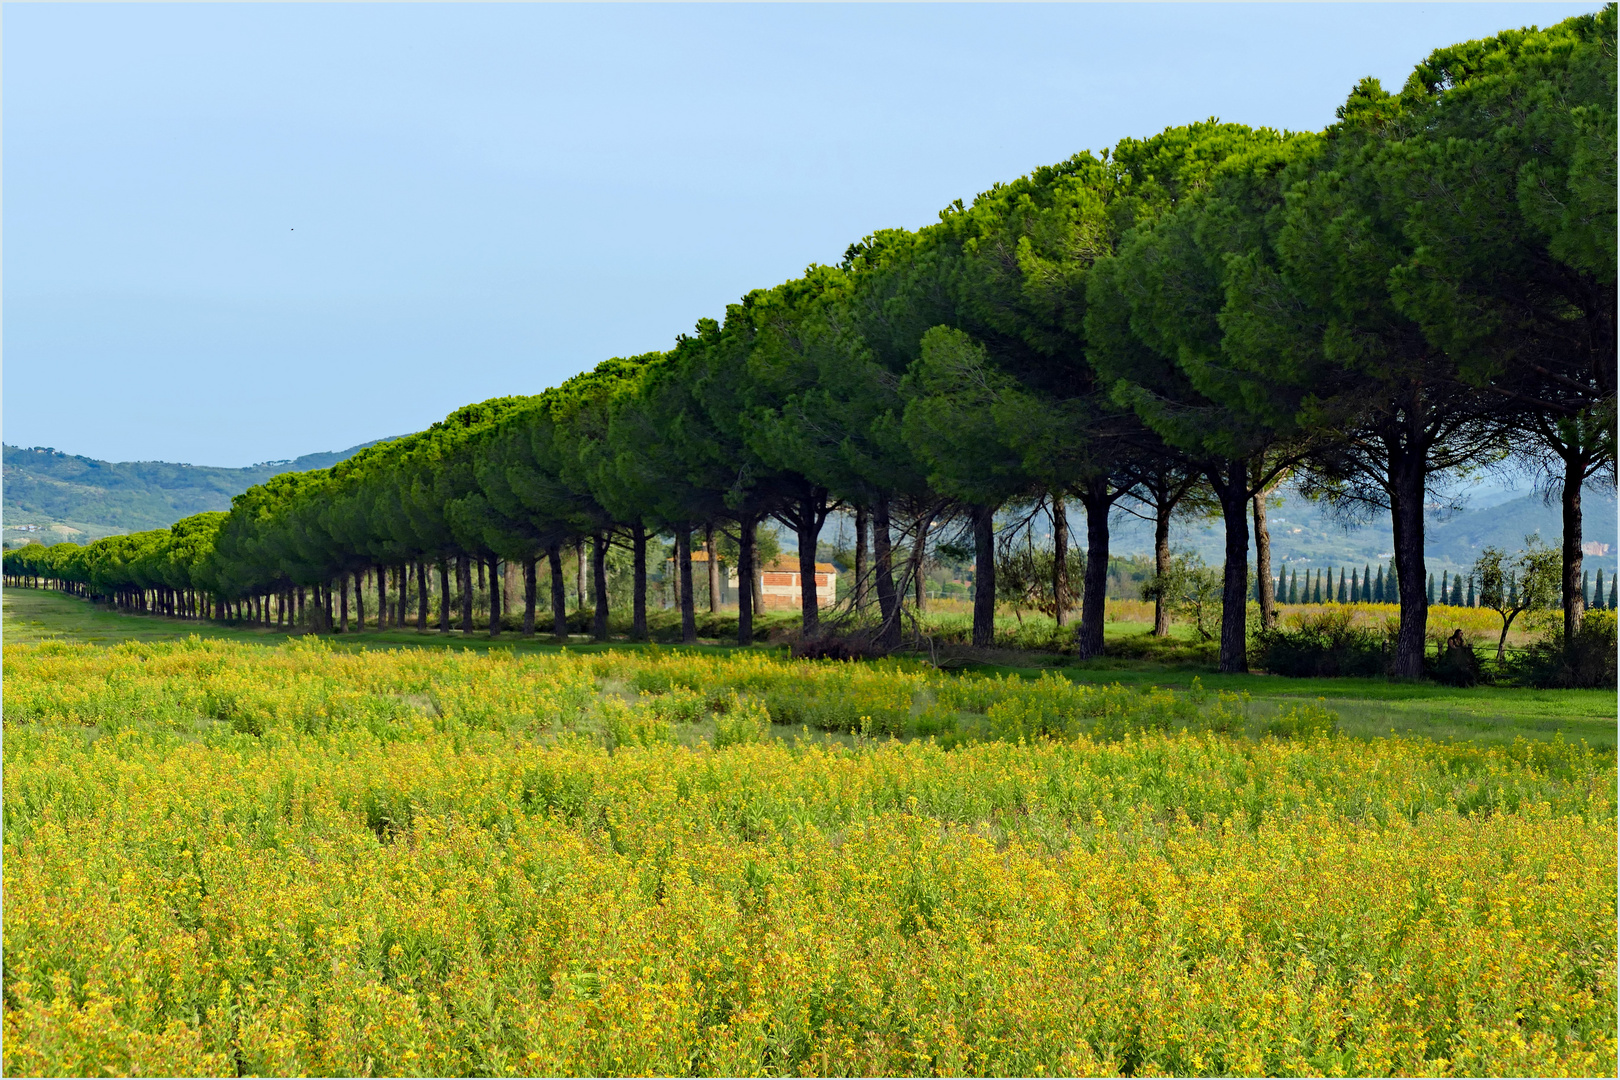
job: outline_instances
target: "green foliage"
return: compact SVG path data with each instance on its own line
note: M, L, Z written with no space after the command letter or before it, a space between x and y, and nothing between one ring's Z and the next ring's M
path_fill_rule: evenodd
M1019 609L1032 609L1050 617L1055 615L1057 605L1053 585L1056 562L1055 551L1048 547L1014 545L1011 549L1000 553L996 561L996 586L998 602ZM1075 582L1081 580L1085 564L1084 553L1072 547L1067 552L1068 581Z
M1221 572L1205 565L1196 553L1182 551L1173 553L1165 570L1156 573L1141 586L1141 598L1151 601L1162 599L1174 617L1190 620L1201 641L1212 641L1221 622L1223 606Z
M1260 629L1254 636L1253 643L1259 666L1274 674L1298 678L1382 675L1388 670L1392 644L1388 632L1352 626L1350 612L1330 610L1300 617L1296 626Z
M1526 685L1544 688L1615 688L1617 647L1616 618L1614 611L1595 610L1585 613L1579 632L1570 639L1565 639L1561 624L1553 625L1546 636L1520 652L1509 670Z
M1264 735L1286 739L1305 739L1325 737L1336 733L1338 729L1338 717L1319 702L1296 705L1268 722L1262 730Z
M1474 565L1474 573L1480 581L1479 605L1497 612L1503 621L1496 656L1498 663L1504 659L1506 637L1515 618L1523 612L1531 616L1556 606L1561 586L1561 555L1540 543L1538 536L1525 538L1525 548L1515 556L1509 557L1493 546L1485 546Z

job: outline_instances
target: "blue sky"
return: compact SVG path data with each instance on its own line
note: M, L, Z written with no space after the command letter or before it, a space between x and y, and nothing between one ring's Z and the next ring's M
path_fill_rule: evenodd
M1547 24L1596 4L864 6L5 5L4 14L4 441L102 457L240 466L417 430L462 404L501 394L537 392L607 357L655 350L750 289L786 280L877 228L927 224L945 204L1074 153L1205 117L1298 130L1324 127L1357 79L1370 74L1394 87L1431 48L1528 23Z

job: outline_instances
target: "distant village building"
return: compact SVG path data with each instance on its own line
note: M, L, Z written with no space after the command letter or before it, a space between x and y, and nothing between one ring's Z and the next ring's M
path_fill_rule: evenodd
M761 568L760 597L762 610L782 610L799 611L802 606L802 585L797 555L780 556L774 563ZM818 562L815 566L815 586L818 605L830 605L836 602L837 569L832 563ZM693 588L699 598L707 596L707 553L699 547L691 552ZM735 567L724 566L722 604L736 604L740 583ZM678 572L674 559L667 560L669 579L673 580Z
M761 600L763 610L801 610L803 585L798 559L794 557L779 557L775 562L763 568L761 576ZM836 600L836 568L832 563L816 562L813 586L819 605L832 605ZM738 578L734 570L729 577L730 586L734 591L738 586Z

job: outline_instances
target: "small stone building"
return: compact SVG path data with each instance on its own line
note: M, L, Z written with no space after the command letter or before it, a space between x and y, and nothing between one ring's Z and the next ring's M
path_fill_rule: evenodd
M784 556L762 569L761 578L761 600L763 610L800 610L802 603L802 586L800 568L797 556ZM836 568L832 563L817 562L815 566L814 583L818 604L825 607L836 601ZM730 587L735 591L739 585L736 573L732 570L729 580Z

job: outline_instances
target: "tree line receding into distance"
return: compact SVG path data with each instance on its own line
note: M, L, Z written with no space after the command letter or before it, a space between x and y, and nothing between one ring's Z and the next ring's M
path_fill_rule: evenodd
M473 568L503 562L524 568L523 632L532 633L548 580L554 630L565 631L564 551L589 549L596 636L608 635L608 549L628 549L634 569L632 636L645 636L649 540L673 538L685 638L695 639L691 554L694 534L731 536L740 580L754 580L758 525L772 519L796 535L802 579L811 581L821 526L838 509L856 518L855 610L884 645L899 644L907 586L931 537L956 536L975 558L974 642L988 645L993 631L996 514L1043 501L1053 524L1052 588L1060 623L1078 595L1077 655L1101 654L1111 508L1125 498L1146 506L1157 523L1156 559L1168 559L1170 515L1190 496L1218 505L1225 531L1220 669L1246 669L1246 596L1257 581L1262 620L1275 619L1265 498L1285 479L1346 508L1387 509L1394 526L1391 596L1401 607L1393 673L1420 675L1426 628L1424 505L1448 478L1515 458L1538 467L1562 490L1564 634L1582 620L1581 486L1591 477L1614 481L1616 333L1616 12L1613 4L1594 14L1436 50L1393 95L1369 78L1355 87L1325 132L1291 133L1208 120L1069 158L944 209L934 225L876 232L798 278L747 295L661 352L610 360L539 395L497 398L460 409L425 431L371 447L329 469L279 475L235 498L230 512L197 514L165 530L6 553L6 574L166 613L280 618L305 611L319 629L346 626L349 587L373 580L386 619L404 624L406 585L414 586L417 624L451 626L453 597L470 628ZM1077 502L1086 522L1081 580L1070 581L1066 508ZM752 641L755 597L740 588L738 639ZM814 589L803 589L802 633L815 636L821 615Z

